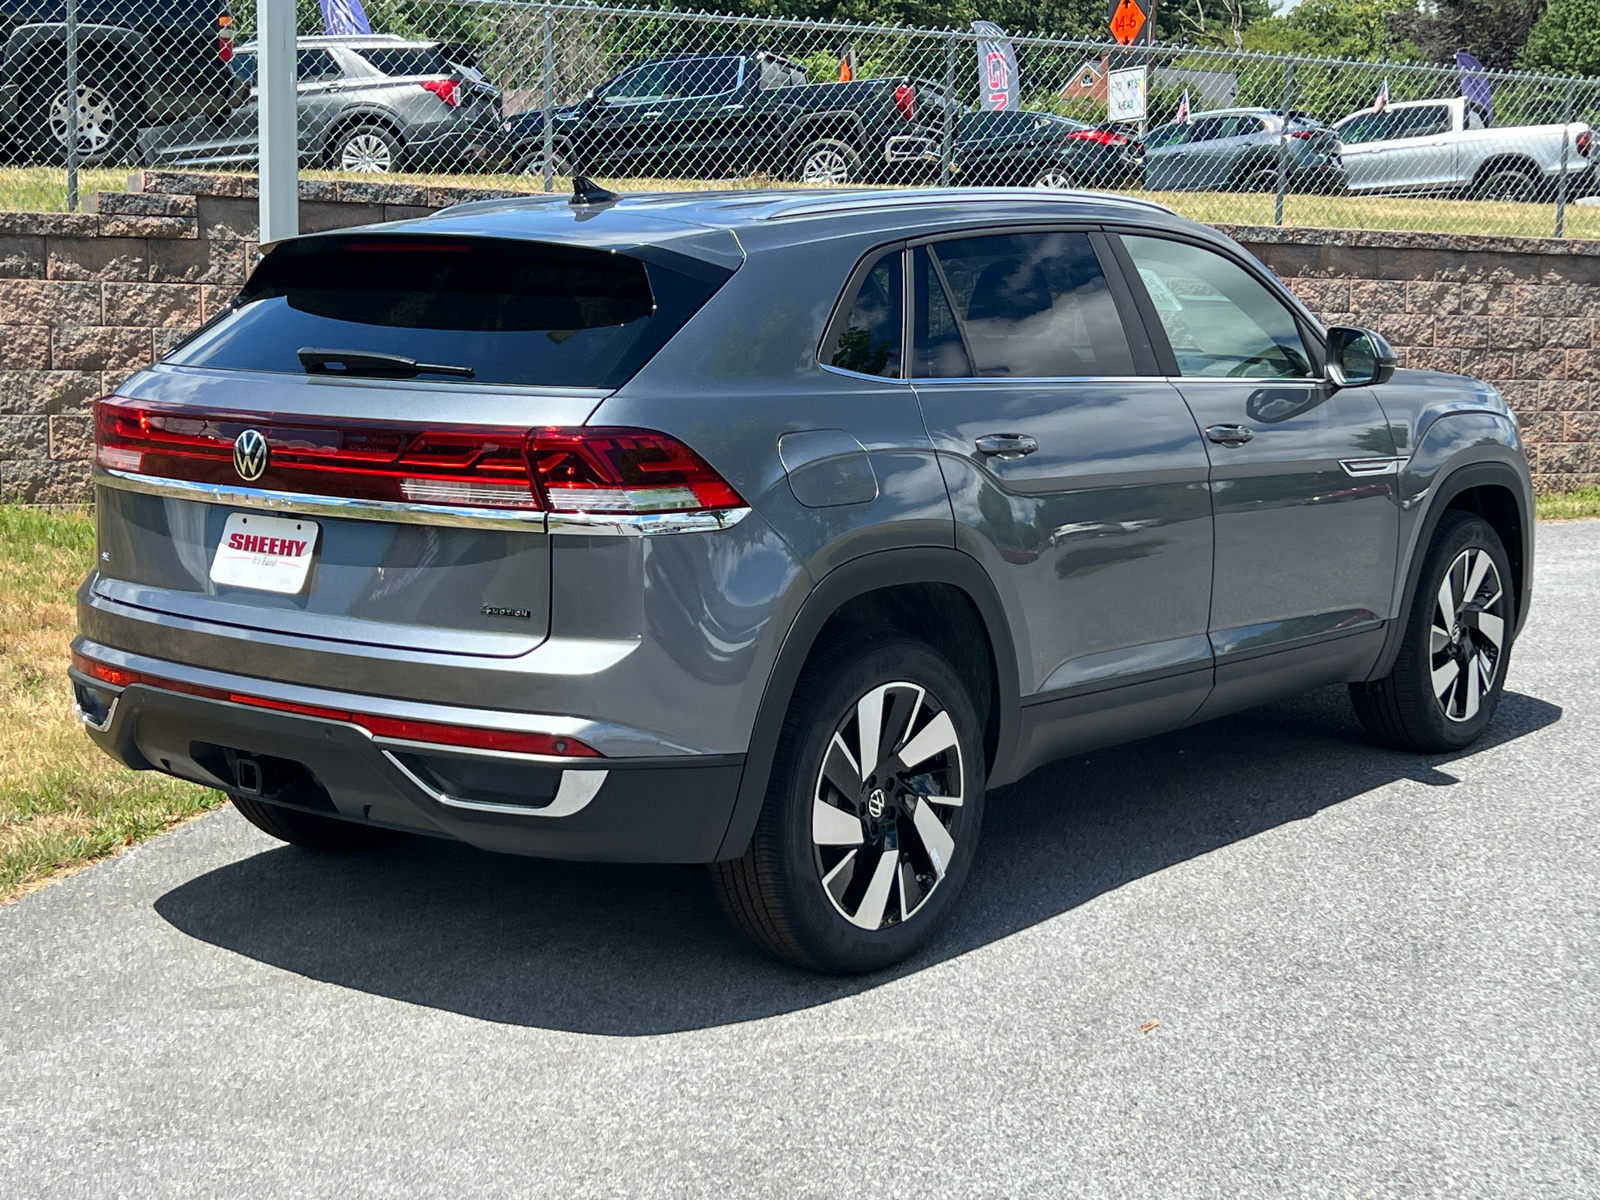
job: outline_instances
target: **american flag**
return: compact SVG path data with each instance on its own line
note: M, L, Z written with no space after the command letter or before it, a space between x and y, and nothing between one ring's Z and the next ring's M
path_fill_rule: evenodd
M1372 105L1374 113L1381 113L1387 108L1390 102L1390 96L1389 81L1385 77Z
M1189 124L1191 113L1190 95L1186 89L1182 94L1176 111L1175 122L1179 124Z

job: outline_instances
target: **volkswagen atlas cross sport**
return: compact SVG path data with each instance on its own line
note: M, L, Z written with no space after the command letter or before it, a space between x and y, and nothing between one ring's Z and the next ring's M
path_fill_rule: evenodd
M1454 751L1477 739L1495 712L1532 581L1532 492L1515 419L1494 389L1468 378L1402 369L1378 332L1321 326L1269 272L1219 233L1139 201L1040 189L543 197L467 204L417 221L301 237L272 246L228 309L96 408L98 563L82 588L71 675L81 722L115 759L226 791L245 818L284 842L349 852L418 832L518 855L708 865L732 922L772 954L817 970L869 971L924 945L950 910L974 861L986 791L1069 754L1199 722L1304 689L1343 681L1372 736L1418 752Z

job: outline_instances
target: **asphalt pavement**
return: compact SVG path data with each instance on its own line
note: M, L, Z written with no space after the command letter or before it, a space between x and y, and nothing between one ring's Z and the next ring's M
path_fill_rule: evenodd
M603 1196L1570 1197L1600 1194L1600 920L1600 521L1541 527L1534 615L1513 656L1505 701L1486 741L1463 756L1413 757L1371 747L1336 688L1049 768L991 797L984 844L959 913L929 951L898 970L861 980L820 979L773 964L743 944L720 917L703 870L549 863L498 857L423 838L361 858L322 858L277 845L227 808L0 909L0 1196Z

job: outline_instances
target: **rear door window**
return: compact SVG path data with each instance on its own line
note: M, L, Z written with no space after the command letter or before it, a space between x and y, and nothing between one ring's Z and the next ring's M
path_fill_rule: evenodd
M903 334L903 252L897 248L882 254L863 275L835 323L822 356L823 363L861 374L892 378L900 378Z
M297 82L305 83L342 76L342 70L329 52L321 49L300 49L296 56Z
M330 236L290 244L267 255L232 307L172 352L165 361L184 366L305 374L300 350L322 349L399 356L422 363L470 368L476 383L613 388L621 385L658 351L729 277L730 271L655 248L637 256L594 249L498 239Z
M973 374L1015 378L1060 378L1135 375L1132 353L1104 273L1086 233L1062 231L977 237L938 242L930 247L932 266L948 286L950 307L964 337L963 350L969 355ZM954 361L953 349L931 351L946 361ZM929 314L930 335L935 315Z
M452 73L453 66L439 46L420 47L392 47L363 49L358 52L370 64L384 75L394 78L406 78L424 76L444 76Z
M1303 378L1312 374L1312 365L1296 321L1289 309L1243 267L1212 251L1194 245L1164 239L1123 235L1122 240L1142 280L1183 376Z

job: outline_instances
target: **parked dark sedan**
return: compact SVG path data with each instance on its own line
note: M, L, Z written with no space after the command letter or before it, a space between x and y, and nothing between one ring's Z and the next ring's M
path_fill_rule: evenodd
M297 108L302 164L354 172L387 173L399 170L482 170L497 166L504 156L499 95L460 49L440 43L377 35L357 37L309 37L297 39ZM256 45L240 46L231 65L251 90L250 101L219 117L203 117L141 132L141 160L148 165L251 166L257 161Z
M1152 129L1145 138L1144 183L1151 190L1232 190L1268 192L1277 190L1280 155L1284 155L1288 189L1297 192L1336 194L1348 190L1339 137L1333 130L1301 113L1251 108L1197 113L1187 122L1175 122Z
M1057 188L1095 187L1118 188L1136 177L1138 143L1123 134L1048 113L1013 111L967 113L959 119L953 153L953 183L971 186L1031 186Z

